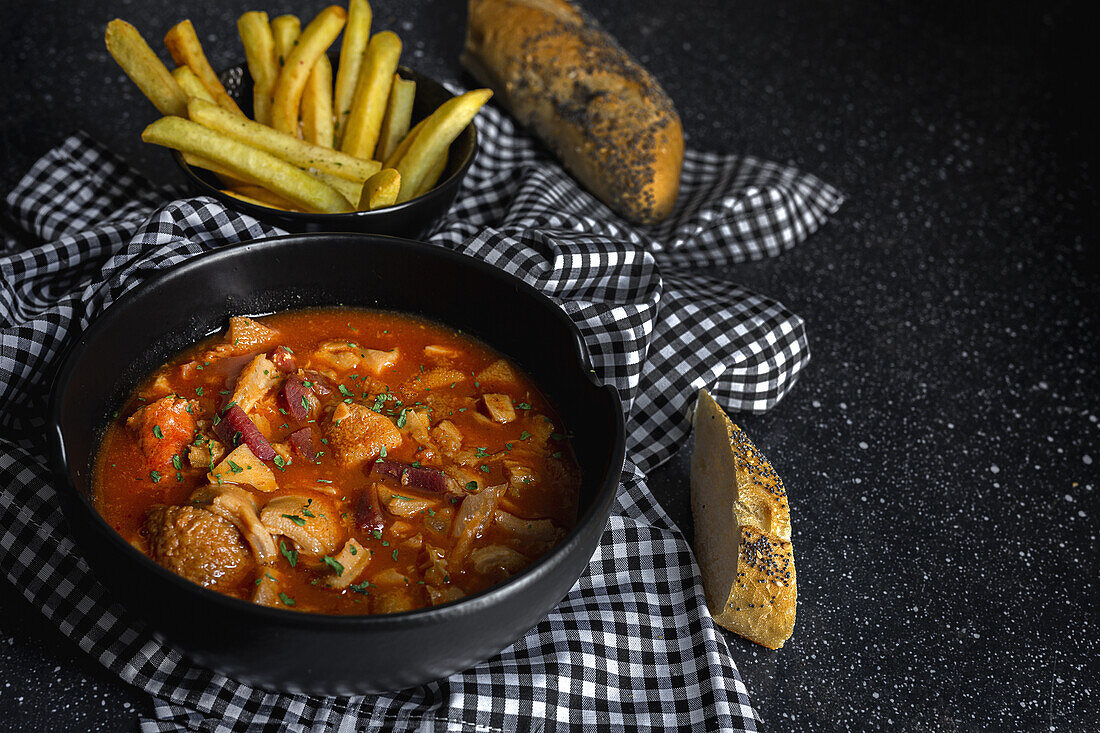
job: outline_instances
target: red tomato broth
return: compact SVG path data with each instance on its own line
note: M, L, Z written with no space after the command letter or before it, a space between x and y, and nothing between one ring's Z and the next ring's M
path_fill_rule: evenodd
M334 504L346 539L353 539L370 553L370 563L356 580L359 591L326 587L326 579L335 571L320 558L298 553L296 567L290 566L295 543L277 535L274 540L286 550L269 566L257 564L248 581L217 589L248 600L257 585L277 575L282 607L329 614L360 614L431 605L425 582L428 544L450 554L455 546L450 524L466 496L447 493L441 497L370 473L375 461L346 466L323 439L331 426L328 416L339 403L375 406L382 382L404 407L429 411L431 428L447 418L462 432L461 449L486 458L477 468L479 489L509 483L497 507L525 521L552 520L558 539L575 524L581 475L563 424L531 379L513 364L514 383L482 383L474 376L503 357L482 343L439 324L396 313L341 308L284 312L254 320L280 333L276 344L290 348L302 368L321 342L344 339L364 349L398 350L398 360L376 377L334 370L333 394L310 422L315 449L323 452L315 465L296 454L282 467L268 460L280 488L268 494L243 484L261 508L275 496L299 495ZM126 540L149 553L143 526L148 510L157 505L185 505L194 490L208 484L209 466L192 467L185 452L178 467L153 468L142 451L135 431L125 421L141 407L171 393L194 401L193 414L210 421L225 407L238 372L256 355L270 352L272 344L229 356L201 358L226 341L223 333L197 343L162 366L135 390L106 431L97 458L93 487L97 510ZM518 551L530 562L549 549L544 542L527 542L491 520L461 564L446 574L446 585L469 595L495 584L508 574L477 572L467 558L477 549L500 544ZM406 519L380 509L386 522L380 538L356 525L356 501L374 483L403 498L433 500L432 507ZM271 444L285 442L290 433L303 426L286 413L280 387L269 393L249 414ZM432 451L435 459L421 464L434 467L455 463L441 450L417 450L419 443L405 431L400 446L386 452L385 459L410 464ZM491 392L510 396L517 417L510 423L488 422L480 395ZM408 586L393 592L363 583L392 568L408 577ZM442 363L466 378L428 390L422 383ZM503 459L523 461L532 474L530 483L509 482ZM442 362L424 357L424 347L431 345L453 348L460 355ZM381 408L396 425L400 416L391 398ZM377 600L397 593L402 599L396 609ZM542 445L532 445L549 432L553 435ZM403 522L413 529L398 532Z

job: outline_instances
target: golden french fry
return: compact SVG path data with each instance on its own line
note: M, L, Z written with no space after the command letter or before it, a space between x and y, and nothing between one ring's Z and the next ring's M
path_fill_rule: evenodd
M418 123L401 140L397 147L391 155L387 157L383 163L383 168L396 168L398 163L421 130L429 119L425 118Z
M185 115L187 96L162 62L152 50L134 26L120 19L114 19L106 26L105 43L110 54L129 77L163 115Z
M340 152L308 143L288 133L282 133L259 123L232 115L215 105L199 100L191 100L186 111L191 120L240 142L264 151L300 168L310 168L360 184L381 168L380 162L357 159Z
M246 185L222 190L223 193L253 204L290 211L302 211L292 203L272 193L263 187L254 185Z
M270 208L281 208L254 198L237 190L231 189L220 189L222 193L242 201L255 205Z
M185 19L172 28L166 35L164 41L172 57L179 66L187 65L192 70L220 106L235 113L244 116L238 106L227 93L207 59L190 20Z
M384 168L367 180L363 185L357 208L361 211L377 209L392 206L395 202L401 187L401 177L397 170L390 168Z
M398 204L408 200L417 194L428 174L430 168L454 140L473 119L477 112L493 95L490 89L477 89L447 101L428 117L396 167L401 175L401 191L397 200Z
M271 118L273 127L282 132L297 133L299 108L302 95L310 74L318 58L324 54L343 28L347 14L343 7L333 5L321 11L302 32L297 43L285 60L285 64L275 85Z
M335 86L334 105L336 112L336 135L337 143L342 140L347 118L350 113L364 55L368 44L372 19L372 10L368 0L348 0L348 16L341 48Z
M342 194L298 168L263 151L237 141L225 135L183 118L168 116L153 122L142 132L142 139L147 142L202 156L224 167L233 175L254 181L278 195L309 210L325 213L337 213L354 210Z
M248 67L253 80L253 116L256 121L266 124L270 122L271 94L279 72L273 33L265 11L247 11L238 18L237 26L244 49Z
M419 188L413 197L422 195L435 187L446 167L449 155L449 149L444 149L443 153L431 164L425 177Z
M211 103L215 103L214 99L195 74L186 66L180 66L170 72L188 98L198 98ZM187 116L185 112L180 116Z
M353 207L358 203L363 182L356 182L323 173L314 169L308 169L307 173L324 183L338 190Z
M384 31L371 38L361 70L350 113L347 119L340 150L357 157L370 158L377 144L390 88L399 61L402 45L398 36L390 31Z
M375 157L380 160L384 160L395 151L400 141L404 138L409 130L413 105L417 85L414 81L402 79L399 75L395 74L393 78L386 110L382 121L380 134L375 153Z
M189 166L204 169L215 173L224 185L229 188L238 188L242 186L256 185L255 181L244 178L239 172L232 172L227 168L215 162L197 155L181 151L182 157Z
M291 14L285 14L271 20L271 28L273 33L278 69L281 70L284 65L300 35L301 29L300 19L296 16ZM274 91L274 82L271 90Z
M309 77L301 101L301 115L303 138L310 143L332 149L334 142L333 99L333 84L331 63L326 55L322 54L317 60Z

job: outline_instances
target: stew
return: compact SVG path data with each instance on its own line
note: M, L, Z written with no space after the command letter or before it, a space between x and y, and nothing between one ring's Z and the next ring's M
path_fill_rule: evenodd
M226 331L196 344L161 367L135 390L108 425L96 461L93 487L98 511L123 537L164 567L211 589L260 604L328 614L390 613L447 602L480 591L518 572L558 543L576 521L581 473L565 430L545 397L521 370L480 342L438 324L397 313L335 308L287 312L260 318L232 317Z

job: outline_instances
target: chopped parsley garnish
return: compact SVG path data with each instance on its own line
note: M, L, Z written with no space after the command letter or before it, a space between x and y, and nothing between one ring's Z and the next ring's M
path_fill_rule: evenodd
M286 462L281 455L277 455L273 458L273 462L280 470L285 471Z
M337 576L342 576L344 569L344 565L334 558L326 555L322 559L324 563L333 569Z
M312 499L308 499L306 503L302 508L302 514L307 517L312 518L316 517L309 509L309 507L312 503Z
M521 432L520 439L522 440L526 440L531 437L531 433L529 433L529 432L525 430Z
M490 472L490 468L486 465L482 465L480 468L483 472L488 473Z
M464 487L466 491L475 491L478 489L478 485L476 481L470 481Z
M491 454L488 453L486 448L482 447L475 447L476 454L475 452L476 457L487 457Z
M338 384L338 388L341 394L348 398L352 398L354 396L347 387L343 384Z
M201 397L204 394L202 386L196 387L195 390L196 394Z
M532 409L532 407L529 403L523 402L521 402L517 404L518 409L528 410Z
M172 464L174 468L178 470L182 470L182 464L179 455L173 455L172 460Z
M296 525L302 527L306 525L306 520L299 516L295 515L286 514L282 514L281 516L288 519Z
M164 435L159 425L154 425L152 431L155 437L159 439L163 439Z
M245 469L240 466L233 461L227 459L228 466L233 473L239 473L244 471Z
M395 562L398 558L399 550L395 548L393 551L392 556L392 557Z
M407 410L403 408L400 413L397 419L396 424L399 429L405 427L407 420L406 414Z
M563 456L561 451L557 451L557 452L552 453L552 457L559 459Z
M279 546L280 552L288 561L291 567L296 567L298 559L298 552L294 550L289 550L284 542L280 540Z
M161 474L155 470L150 471L150 477L154 483L158 483L161 479Z
M294 606L296 603L296 601L284 592L280 592L279 597L282 602L289 607L290 606Z

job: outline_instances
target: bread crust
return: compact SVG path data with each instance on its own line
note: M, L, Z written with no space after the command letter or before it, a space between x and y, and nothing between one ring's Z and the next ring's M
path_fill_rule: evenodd
M665 219L677 198L683 155L682 125L673 105L661 86L589 17L568 0L470 0L468 27L462 63L483 84L492 88L502 104L522 123L535 131L585 187L625 218L648 225Z
M788 499L781 479L745 433L733 423L705 389L701 391L696 405L693 424L695 440L691 469L691 499L695 530L695 551L700 567L708 606L717 624L768 648L778 649L790 638L795 623L797 591Z

